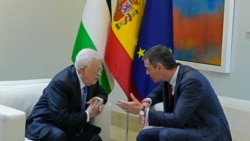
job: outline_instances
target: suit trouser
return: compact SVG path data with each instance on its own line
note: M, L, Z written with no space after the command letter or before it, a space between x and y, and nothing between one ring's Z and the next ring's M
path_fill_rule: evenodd
M49 131L46 136L41 139L35 141L102 141L101 137L98 134L100 133L101 129L100 127L97 127L93 125L89 124L87 127L77 133L66 133L62 130L56 127L51 127Z
M137 137L137 141L191 141L202 141L206 140L200 133L197 129L187 128L184 129L180 128L174 128L166 127L162 128L162 127L160 128L152 128L144 129L139 133Z

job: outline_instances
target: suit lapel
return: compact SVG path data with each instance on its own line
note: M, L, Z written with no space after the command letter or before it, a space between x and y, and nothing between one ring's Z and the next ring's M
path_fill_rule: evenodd
M180 82L183 76L183 72L185 68L183 65L178 63L179 66L179 70L177 75L176 84L174 90L174 98L173 103L175 108L175 106L177 102L177 98L179 97L178 92L177 93L180 83L178 82Z
M77 75L76 70L74 66L75 65L71 65L70 73L72 74L71 77L72 84L75 86L75 90L73 91L75 91L74 96L75 94L76 100L77 102L79 107L83 106L82 105L81 90L79 81Z

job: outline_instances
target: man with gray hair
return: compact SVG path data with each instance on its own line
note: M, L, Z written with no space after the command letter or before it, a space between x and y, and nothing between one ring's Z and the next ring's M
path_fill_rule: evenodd
M101 128L90 124L90 119L95 117L101 113L104 105L107 102L108 96L98 82L98 79L101 74L102 66L102 61L100 56L95 50L89 49L83 49L77 54L75 64L67 67L54 76L51 81L48 85L44 90L42 95L39 100L34 107L31 113L28 117L26 123L26 132L25 134L28 139L40 141L102 141L99 135Z

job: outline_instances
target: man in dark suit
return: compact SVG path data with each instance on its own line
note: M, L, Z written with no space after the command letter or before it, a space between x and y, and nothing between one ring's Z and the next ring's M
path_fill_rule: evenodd
M26 123L26 137L32 140L47 141L102 141L99 135L101 128L90 124L90 119L95 117L102 112L103 107L107 100L107 95L102 88L98 83L98 79L101 74L102 66L102 62L100 57L98 53L91 49L83 49L77 54L75 64L67 67L57 74L54 77L48 85L44 90L42 95L39 100L34 107L31 113L28 117Z
M164 46L160 45L156 45L148 50L145 54L143 58L146 69L146 74L150 76L154 82L158 82L162 81L162 83L157 87L144 99L140 102L131 94L132 101L129 102L118 100L116 104L124 110L130 113L139 114L139 120L142 127L148 126L159 126L156 128L145 128L137 135L137 141L232 141L228 122L224 113L221 105L212 87L206 77L194 68L184 65L176 63L171 51ZM150 106L163 101L164 112L152 110Z

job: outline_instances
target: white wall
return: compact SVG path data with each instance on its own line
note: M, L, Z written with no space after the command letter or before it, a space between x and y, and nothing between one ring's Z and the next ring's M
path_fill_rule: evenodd
M63 68L71 63L70 58L80 22L84 0L17 0L0 0L0 80L30 79L31 78L51 78L52 76ZM243 99L250 100L250 94L248 94L250 90L250 77L248 76L250 71L250 39L246 39L246 32L250 32L250 18L246 16L250 11L248 7L250 4L250 0L235 0L234 24L233 29L232 51L231 60L231 72L228 74L214 72L202 71L209 79L217 92L220 95ZM114 90L110 95L110 100L112 104L118 99L126 100L126 96L122 92L116 82L115 84ZM113 110L120 111L120 109L116 106L112 106Z
M17 79L42 78L47 77L51 77L58 71L67 65L71 63L70 59L76 35L81 18L84 1L82 0L10 0L0 0L0 80Z

